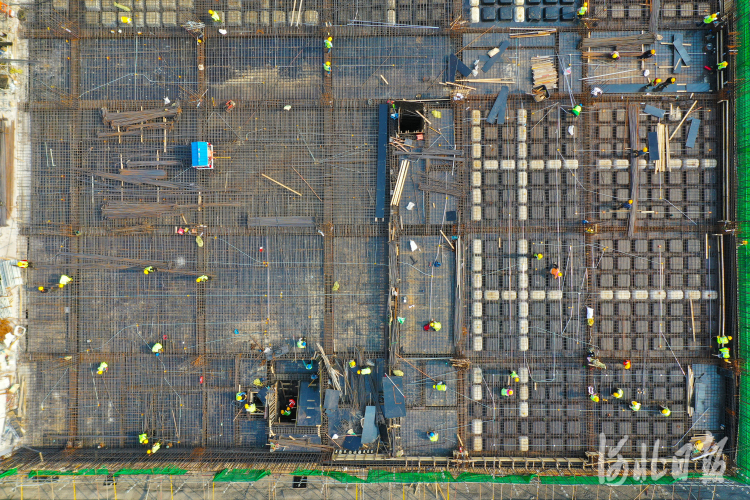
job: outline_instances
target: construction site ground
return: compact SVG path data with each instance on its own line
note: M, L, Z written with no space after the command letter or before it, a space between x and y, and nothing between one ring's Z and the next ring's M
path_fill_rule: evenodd
M0 245L4 258L29 259L19 299L27 331L21 367L23 444L33 450L68 450L58 460L89 464L100 460L149 466L137 438L145 429L170 446L153 460L199 464L205 449L224 453L227 463L253 450L255 464L305 450L269 452L269 440L281 436L311 437L325 452L311 460L345 459L344 438L350 429L361 435L365 406L382 406L384 375L402 370L406 416L390 423L390 441L364 451L384 457L450 457L460 449L475 457L590 458L604 433L608 447L629 435L621 454L636 458L659 439L665 458L696 435L734 436L725 411L732 373L714 354L727 304L721 227L730 195L722 166L726 145L721 91L725 77L705 71L718 57L703 50L705 29L695 26L715 5L662 3L657 12L625 2L589 1L596 26L575 21L470 23L470 5L457 2L306 2L299 25L290 26L293 1L131 1L133 25L117 21L122 13L102 0L56 0L28 5L17 43L28 59L15 120L17 197L11 217L19 235L18 250ZM337 410L323 413L320 426L297 425L245 412L234 404L235 393L258 380L295 388L319 373L322 395L331 384L322 359L306 369L319 346L342 374L343 393ZM420 109L423 136L406 155L388 145L385 198L378 191L379 106L388 100ZM658 35L653 59L583 57L581 39L638 35L649 30ZM181 108L173 127L122 136L102 121L107 113ZM642 149L659 123L667 125L672 163L661 173L643 159L631 169L630 148ZM510 46L490 71L445 85L451 53L471 67L504 41ZM164 182L179 183L179 189L106 178L144 162L166 161ZM533 57L550 56L559 81L550 98L537 103L531 98ZM618 92L617 84L646 85L645 70L664 79L675 75L678 85L665 92ZM196 140L214 144L215 170L192 169L189 145ZM675 74L671 41L681 35L693 61ZM497 125L486 119L502 86L508 86L507 110ZM398 206L389 206L403 157L412 158ZM461 161L427 158L413 153L425 148L462 151ZM688 401L690 372L705 374L700 398ZM349 359L372 362L373 375L358 375L346 367ZM159 206L159 217L144 217L125 204ZM546 36L516 37L518 28L556 29ZM180 25L190 21L206 23L201 41ZM591 348L607 369L589 370L585 360ZM694 147L684 146L693 118L700 120ZM643 111L646 104L667 112L661 120ZM45 469L27 449L21 461ZM222 24L211 23L208 9L220 9ZM442 322L440 332L423 329L432 319ZM565 111L580 102L584 108L578 118ZM326 37L334 37L330 56L322 45ZM640 413L629 410L632 399L643 403ZM349 489L329 498L357 498ZM606 91L600 98L589 93L597 84ZM398 123L389 119L389 136L396 136ZM157 341L165 348L159 357L150 350ZM58 289L63 273L74 281ZM549 271L555 264L563 274L558 280ZM403 110L400 124L417 115ZM196 499L208 490L193 484Z

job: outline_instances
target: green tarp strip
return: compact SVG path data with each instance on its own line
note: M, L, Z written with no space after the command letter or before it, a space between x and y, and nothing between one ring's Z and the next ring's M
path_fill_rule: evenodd
M254 482L271 474L270 471L249 469L225 469L215 475L213 481L218 482Z
M0 478L1 478L9 476L14 475L16 474L18 469L17 468L13 468L1 473L0 474Z
M169 467L165 468L137 469L120 469L112 474L115 476L126 475L183 475L187 473L186 470L173 467Z
M109 475L108 469L81 469L76 471L64 471L42 470L33 470L29 472L29 477L61 476L79 476L102 475Z
M745 85L737 86L737 91L734 109L736 117L735 130L738 160L736 168L737 174L737 211L736 220L743 221L750 220L750 96ZM741 270L747 269L750 264L750 253L746 247L740 247L737 252L738 286L738 302L737 306L739 335L738 343L735 355L741 360L747 360L750 355L750 276ZM745 452L750 444L750 377L744 368L740 376L740 390L737 449L744 452L737 453L738 477L741 481L747 481L750 476L750 454ZM730 64L734 63L735 76L738 82L747 82L750 77L750 3L746 1L733 2L737 11L735 15L738 30L737 57ZM750 231L747 225L741 224L737 235L739 240L750 240ZM732 214L727 214L731 221Z
M379 470L369 470L366 483L386 483L390 482L397 483L407 483L420 482L425 483L448 482L455 482L454 478L447 472L408 473L410 472L396 473Z
M537 476L531 475L521 476L517 475L501 476L494 476L485 474L467 473L462 473L455 478L455 482L470 482L472 483L477 482L503 484L528 484Z
M313 470L297 469L290 475L299 476L323 476L332 478L342 483L365 483L365 480L349 474L337 471L327 471Z

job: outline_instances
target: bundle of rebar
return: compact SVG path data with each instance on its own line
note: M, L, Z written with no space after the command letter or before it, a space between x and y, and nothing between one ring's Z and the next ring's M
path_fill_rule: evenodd
M555 65L553 56L537 56L532 58L531 63L532 61L533 85L535 86L544 85L549 89L558 87L558 74Z
M126 131L135 131L143 129L171 129L181 113L181 109L178 103L169 107L156 109L125 112L109 112L106 107L101 109L103 122L119 132L121 127Z
M105 172L92 171L73 167L73 169L85 174L101 177L107 179L138 185L144 184L151 185L162 188L186 191L204 191L201 187L193 183L183 183L170 181L158 180L153 175L131 174L113 174Z
M179 215L180 206L176 204L164 203L132 202L109 202L102 206L102 214L104 218L111 219L139 218L146 217L160 217L166 215Z
M578 48L580 50L592 48L615 47L619 49L627 47L631 47L640 49L640 45L649 45L654 43L657 39L657 35L653 33L643 33L645 34L607 38L583 38L580 42Z

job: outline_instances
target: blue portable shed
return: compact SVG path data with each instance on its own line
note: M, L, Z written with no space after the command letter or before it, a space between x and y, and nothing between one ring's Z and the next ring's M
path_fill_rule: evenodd
M213 169L213 149L211 144L207 142L194 142L191 144L192 160L192 167L199 169Z

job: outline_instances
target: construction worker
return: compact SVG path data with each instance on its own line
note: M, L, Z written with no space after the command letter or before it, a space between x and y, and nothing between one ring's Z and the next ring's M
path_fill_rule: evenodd
M716 355L721 359L723 359L728 362L729 362L730 356L730 349L727 347L723 347L719 349L719 354Z
M509 397L513 395L514 393L514 391L512 389L508 388L505 388L501 389L501 395L505 397Z
M158 270L154 267L152 266L148 266L143 269L143 273L147 275L151 273L154 273Z
M288 408L293 409L296 405L296 403L294 399L290 398L288 401L288 405L287 403Z
M598 97L602 95L603 94L603 90L599 87L593 87L591 91L592 98L593 97Z
M577 16L580 20L581 19L585 17L588 11L588 3L584 2L577 12Z
M365 367L359 370L357 370L357 374L364 375L368 375L372 373L372 371L370 367L369 366L365 366Z
M59 288L63 288L66 285L73 281L72 278L66 275L61 275L61 276L59 280Z
M29 260L19 260L18 262L17 260L16 266L20 268L27 268L31 267L29 262L27 261Z
M288 406L287 408L280 411L280 414L284 416L288 416L291 415L291 410Z
M197 278L196 277L196 282L199 283L207 281L210 279L207 275L202 275Z
M648 81L647 87L654 87L662 83L662 79L658 78L654 78L654 79Z
M262 387L263 385L262 381L258 378L257 378L253 381L253 385L257 387Z
M648 154L648 149L649 148L645 147L640 150L637 150L633 153L635 157L639 157L644 156L647 154Z
M439 434L438 433L434 431L430 431L428 434L428 439L432 442L437 442L439 438Z
M323 63L323 68L326 73L326 76L330 76L331 72L331 65L329 61L327 61Z
M154 454L161 448L161 444L159 442L155 442L149 450L147 450L147 454Z
M296 343L296 347L302 349L306 348L306 341L304 337L300 337L297 341Z
M440 331L440 330L442 327L441 323L437 321L431 321L430 323L430 327L435 331Z
M660 406L660 411L663 416L667 417L671 415L671 411L668 407L661 405Z
M139 443L143 445L147 445L148 443L148 438L147 433L144 432L138 436L139 442Z
M710 14L704 17L701 21L696 24L698 26L705 25L709 25L717 21L719 15L718 11L717 13Z
M618 51L615 51L610 54L611 59L615 60L615 61L619 60L621 56L620 55Z
M731 341L733 337L731 336L718 336L717 339L717 343L723 347Z
M324 39L323 44L324 42L324 46L327 50L327 53L330 53L332 49L332 42L333 38L331 37L327 37L329 38Z
M152 348L152 352L158 357L159 356L163 349L163 348L162 344L158 343L158 342L154 344Z
M43 286L40 286L36 289L41 293L48 293L49 290Z
M633 200L631 199L627 200L629 201L623 203L620 208L623 209L628 209L632 208L633 204Z
M436 384L433 384L432 388L438 390L436 391L440 391L444 392L447 391L447 387L445 383L441 381Z
M510 377L512 381L517 383L520 382L520 378L518 374L513 370L511 370L510 373Z
M728 62L724 61L719 62L717 65L712 67L708 66L704 66L705 69L712 73L717 73L715 72L723 70L728 66Z
M628 359L627 359L623 361L623 365L624 369L629 370L631 367L631 361Z
M309 363L305 362L303 362L306 369L308 370L312 370L314 365L312 359Z
M596 393L592 394L590 394L590 398L593 402L597 403L600 402L600 396Z
M563 274L559 269L555 263L550 269L550 274L552 274L555 280L559 279Z
M257 410L257 406L253 403L249 404L245 404L245 408L246 412L251 413L255 413Z
M572 114L577 117L579 116L582 110L582 104L577 104L572 108L566 111L571 114Z
M221 18L218 12L211 10L208 11L208 12L214 22L219 23L221 23Z
M617 388L613 393L612 395L614 398L619 399L623 397L624 393L624 392L621 388Z
M668 79L655 86L654 89L655 91L659 91L663 90L669 85L676 83L676 78L672 77Z
M356 367L357 365L356 361L352 359L353 360L349 360L348 365L352 369Z
M533 257L538 260L542 260L544 256L543 255L542 253L537 253L533 254Z
M647 59L653 57L656 53L657 52L653 49L652 49L642 53L642 54L637 57L639 59Z
M226 101L224 106L225 108L225 112L231 112L236 106L236 102L232 100L227 100L229 101Z
M108 371L108 364L105 362L101 362L97 369L97 374L102 375L107 371Z
M640 403L636 401L631 401L630 408L632 411L636 412L640 410L641 408L641 403Z
M393 371L392 369L392 375L395 376L402 377L404 376L404 372L403 371L398 369L394 369Z
M236 393L236 401L240 403L243 403L247 398L247 393L245 392L240 392Z
M693 448L694 446L693 452L694 454L698 454L702 452L704 448L704 443L700 440L696 440L694 444L693 442Z

